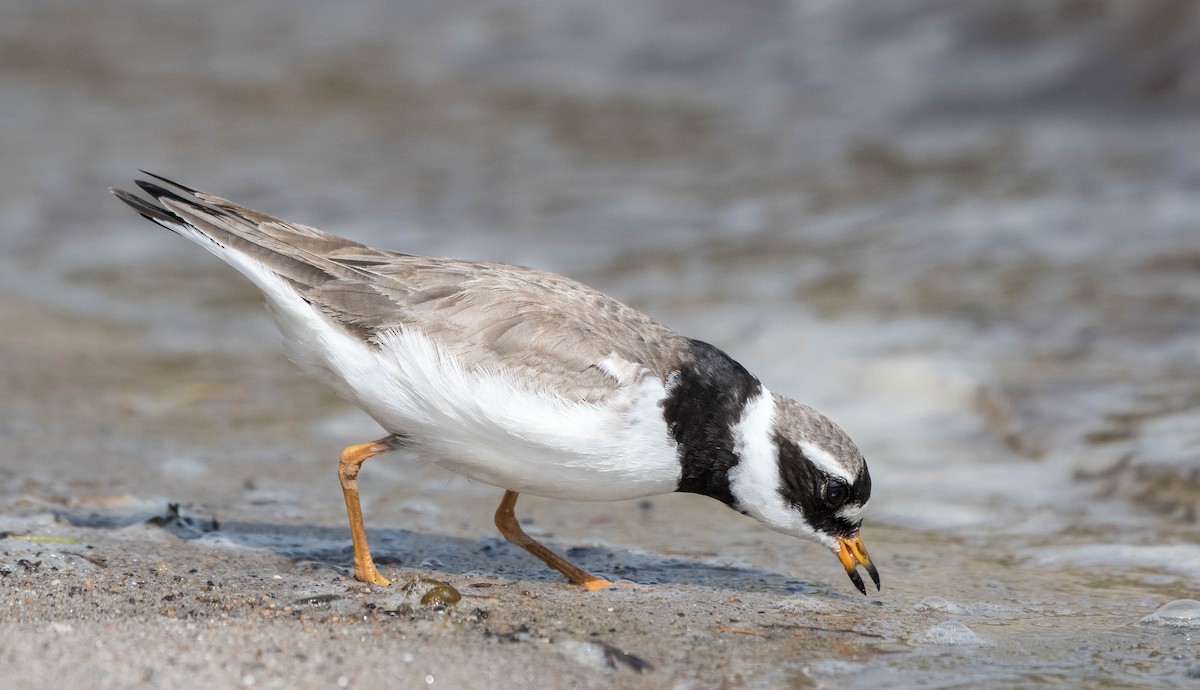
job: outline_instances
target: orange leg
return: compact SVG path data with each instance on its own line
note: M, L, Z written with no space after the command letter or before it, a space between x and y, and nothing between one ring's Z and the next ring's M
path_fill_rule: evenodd
M364 527L357 482L357 477L362 463L370 457L395 449L401 445L402 437L393 435L373 442L348 447L341 453L338 473L343 492L347 510L354 549L354 564L355 578L360 581L386 586L391 582L378 573L370 553Z
M552 568L563 574L573 583L582 586L585 590L593 591L613 586L612 582L592 575L565 560L525 533L514 514L514 509L519 493L507 490L495 514L495 523L500 532L509 542L520 546Z

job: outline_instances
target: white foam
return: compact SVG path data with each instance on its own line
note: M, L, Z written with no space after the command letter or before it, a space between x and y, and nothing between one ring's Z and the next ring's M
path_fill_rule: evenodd
M982 646L988 645L992 643L973 632L967 625L955 620L947 620L931 627L914 640L919 644L945 646Z
M1138 623L1157 626L1196 629L1200 629L1200 601L1192 599L1181 599L1170 602L1141 619Z
M913 607L915 611L935 611L944 613L961 614L966 611L965 607L937 596L931 596L925 598Z

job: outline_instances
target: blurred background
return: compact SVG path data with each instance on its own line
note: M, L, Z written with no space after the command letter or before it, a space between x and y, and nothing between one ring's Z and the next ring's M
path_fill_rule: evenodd
M775 390L817 406L842 424L867 452L876 489L864 534L888 582L909 578L910 605L930 594L919 583L934 582L963 601L1003 601L1025 614L1069 618L1072 635L1041 640L1042 662L1078 664L1148 665L1125 637L1104 635L1196 590L1200 558L1200 154L1200 5L1189 0L867 1L316 1L9 0L0 7L0 468L9 513L96 496L188 500L231 514L259 509L272 519L340 525L332 461L340 447L379 434L367 419L292 372L251 285L209 255L138 218L107 194L145 169L262 210L378 246L425 254L504 260L571 275L731 353ZM488 528L494 489L383 461L365 470L368 521L471 537ZM601 532L602 541L654 551L676 542L711 548L774 572L795 572L796 546L722 514L708 533L670 515L711 507L673 499L652 529ZM530 502L542 521L563 535L590 535L577 518L614 508ZM818 547L809 548L801 578L841 578ZM962 615L1001 634L1015 616L980 607ZM904 656L873 661L872 672L916 663ZM1195 658L1192 650L1165 678L1180 678ZM1113 615L1102 626L1079 612Z

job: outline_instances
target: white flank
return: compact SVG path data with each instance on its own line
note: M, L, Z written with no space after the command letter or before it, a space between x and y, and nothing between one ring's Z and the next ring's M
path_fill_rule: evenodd
M446 349L417 330L407 328L385 333L377 350L351 335L305 301L280 277L245 254L230 250L188 225L171 226L238 269L263 291L282 335L287 356L306 372L330 385L338 394L359 406L390 432L404 434L414 442L418 456L469 478L514 491L571 500L615 500L637 498L674 491L681 472L676 449L658 404L667 395L663 382L642 366L612 358L596 365L622 384L615 397L600 404L577 403L538 389L508 371L466 371Z
M622 386L614 397L600 404L572 402L549 392L537 390L508 371L465 371L445 349L415 329L403 329L385 334L379 353L371 352L363 365L370 370L366 377L344 372L359 404L387 428L407 431L421 446L418 452L433 462L473 479L515 491L556 498L579 500L614 500L635 498L675 491L681 472L675 445L658 405L667 394L661 380L647 372Z
M815 539L832 548L838 543L831 536L819 534L807 523L799 510L785 503L781 493L781 481L777 448L772 437L775 408L773 396L764 388L758 396L747 401L742 417L734 428L734 451L740 460L729 472L730 489L737 503L736 508L745 512L775 531L808 539Z

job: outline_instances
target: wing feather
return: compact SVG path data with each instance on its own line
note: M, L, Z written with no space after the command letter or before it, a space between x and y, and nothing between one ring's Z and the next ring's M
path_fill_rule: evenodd
M218 244L245 254L285 279L305 299L355 335L377 347L384 332L415 328L441 343L468 368L508 370L569 399L595 402L608 398L622 383L599 364L613 357L639 365L664 380L681 365L688 351L683 338L645 315L578 282L538 270L499 263L423 257L369 247L311 227L292 223L153 175L170 189L147 181L137 183L157 204L116 189L113 193L144 216L178 232L181 225Z

